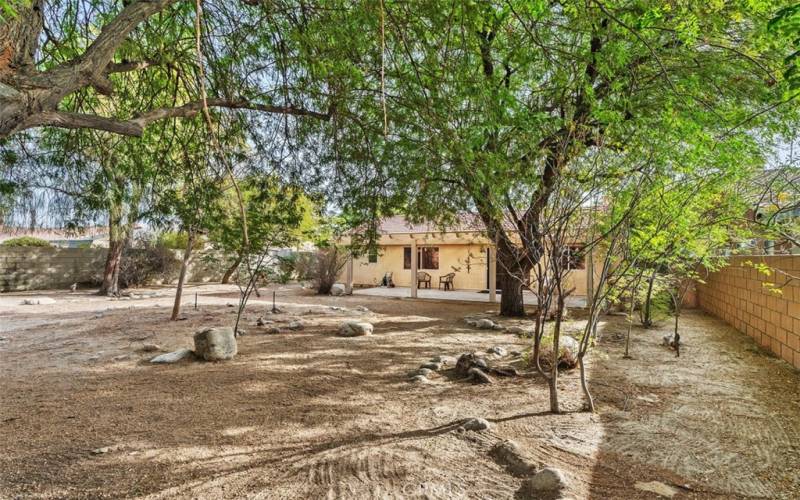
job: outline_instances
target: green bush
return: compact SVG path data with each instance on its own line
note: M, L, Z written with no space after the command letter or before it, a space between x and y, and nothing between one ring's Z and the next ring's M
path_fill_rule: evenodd
M188 242L188 233L184 232L168 231L159 234L156 239L156 246L174 250L185 250ZM200 250L203 246L203 242L201 238L195 238L193 245L193 250Z
M10 247L50 247L51 245L48 241L38 238L27 236L20 237L14 238L4 241L0 245Z

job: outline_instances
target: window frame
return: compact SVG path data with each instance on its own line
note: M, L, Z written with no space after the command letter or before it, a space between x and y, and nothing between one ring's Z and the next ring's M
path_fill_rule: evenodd
M440 269L440 261L439 263L440 249L438 246L422 246L417 248L417 270L428 270L435 271ZM411 270L411 246L403 246L403 270ZM426 264L425 260L423 257L423 250L428 250L430 260L432 261L428 263L435 263L435 267L426 267L422 264Z

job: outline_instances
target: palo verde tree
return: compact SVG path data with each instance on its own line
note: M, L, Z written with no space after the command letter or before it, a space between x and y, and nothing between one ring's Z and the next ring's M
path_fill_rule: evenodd
M593 0L551 3L542 1L442 3L433 1L365 3L343 11L333 10L326 22L304 27L309 79L337 89L338 106L330 141L331 162L338 167L342 199L349 201L351 217L367 223L394 211L445 222L461 211L476 211L498 251L498 267L505 269L501 307L502 315L522 315L522 286L535 263L546 253L541 220L556 186L574 162L603 148L633 156L642 155L646 137L660 136L665 144L692 144L698 136L678 134L691 122L704 140L712 136L718 143L736 139L774 118L788 86L781 70L792 40L767 29L767 22L779 5L742 1L720 3L690 2L677 5L651 1L637 3Z

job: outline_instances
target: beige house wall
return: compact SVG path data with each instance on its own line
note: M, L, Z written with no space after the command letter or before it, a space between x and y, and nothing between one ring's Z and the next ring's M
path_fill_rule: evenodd
M712 274L705 279L705 284L697 284L697 298L699 306L705 311L722 319L738 330L752 337L763 347L800 369L800 284L796 281L789 282L782 290L782 294L776 294L766 289L763 285L765 279L782 285L787 279L776 274L768 278L751 267L742 265L748 260L754 263L762 263L796 276L800 275L800 256L770 256L742 257L731 257L728 266Z
M430 274L432 278L431 283L432 288L438 287L440 277L451 272L455 272L454 285L456 289L467 290L482 290L487 288L487 271L486 250L489 246L488 242L481 242L478 238L465 240L465 243L450 243L453 239L446 239L447 243L437 243L430 237L427 244L418 243L419 248L430 246L439 248L439 270L419 269ZM411 269L403 269L404 247L410 246L411 238L400 238L394 235L390 245L379 246L377 263L369 263L366 254L353 260L353 286L379 286L384 275L392 271L394 284L401 287L411 287ZM587 293L587 269L572 270L568 275L565 284L566 289L575 288L573 295L584 297ZM346 268L339 277L342 282L346 281ZM596 271L602 263L597 263L594 267ZM387 241L385 236L380 242Z
M438 287L440 277L452 272L456 273L454 283L456 289L471 289L478 290L486 288L487 278L486 245L419 245L419 249L425 246L435 246L439 248L439 270L419 269L431 275L431 288ZM403 269L404 255L404 246L380 246L376 263L369 263L366 255L355 259L353 267L354 285L359 286L378 286L386 272L393 272L393 281L397 286L411 287L411 269Z

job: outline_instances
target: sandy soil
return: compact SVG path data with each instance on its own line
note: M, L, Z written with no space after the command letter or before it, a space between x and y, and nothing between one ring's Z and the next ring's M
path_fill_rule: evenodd
M186 307L187 320L169 323L169 289L161 297L116 301L84 294L45 294L56 299L53 305L19 306L23 294L0 294L0 498L515 498L523 481L493 457L492 446L511 438L537 463L562 468L570 479L568 495L577 498L657 498L635 487L637 482L660 481L679 490L675 498L800 498L800 375L721 322L698 313L686 314L682 336L686 343L680 358L661 346L661 331L634 329L632 360L622 360L624 317L606 317L588 370L599 409L597 414L582 413L576 371L561 378L563 415L548 415L545 383L531 374L479 386L442 376L427 386L407 383L407 374L429 358L492 347L525 348L525 342L509 334L474 330L465 324L462 316L487 310L487 306L361 297L317 298L297 289L280 290L278 300L286 313L269 317L280 323L299 318L307 326L302 331L269 335L253 323L270 306L254 301L248 310L237 358L218 364L191 362L157 367L146 362L155 354L140 352L144 343L157 343L165 350L191 346L191 333L202 325L231 325L235 288L203 285L189 290L187 304L198 294L199 308ZM333 332L345 318L363 318L376 324L372 337L339 338ZM485 417L494 424L490 432L457 432L458 425L468 417ZM579 331L579 318L568 325L568 330ZM358 304L367 306L372 312L353 311Z

